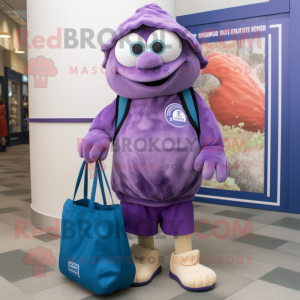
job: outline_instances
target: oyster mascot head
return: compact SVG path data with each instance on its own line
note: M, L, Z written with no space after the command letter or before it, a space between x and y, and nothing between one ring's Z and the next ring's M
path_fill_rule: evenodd
M208 62L202 54L200 45L192 34L173 20L171 16L154 3L138 9L134 15L121 24L110 40L101 47L105 55L103 66L106 70L107 82L117 95L116 99L96 116L87 134L79 146L80 157L91 163L98 159L103 160L107 157L110 141L114 146L111 185L121 203L125 227L127 232L138 236L138 243L131 246L132 257L136 267L136 274L133 285L143 285L149 283L161 270L159 250L155 248L154 237L157 233L159 224L165 234L174 236L175 250L171 255L170 264L170 277L178 282L184 289L199 291L214 287L216 280L215 272L199 263L200 251L192 248L191 236L194 232L194 216L192 200L200 188L202 179L211 180L216 169L216 178L220 183L226 180L228 173L228 167L221 133L215 117L203 99L193 90L192 85Z

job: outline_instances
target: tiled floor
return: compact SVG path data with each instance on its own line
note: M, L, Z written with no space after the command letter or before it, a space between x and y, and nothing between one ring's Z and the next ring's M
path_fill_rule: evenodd
M173 238L160 233L156 238L155 242L160 251L163 270L149 285L142 287L133 287L113 293L112 295L103 297L94 295L61 275L58 268L58 262L60 239L50 239L43 233L37 238L32 238L30 233L33 227L30 223L30 188L29 147L24 145L8 148L8 153L0 153L0 300L29 299L43 300L80 299L191 299L264 300L270 299L287 300L300 300L300 215L201 203L195 203L195 222L204 219L208 220L209 224L200 224L198 234L192 237L194 248L200 248L203 263L217 272L217 284L213 290L199 293L185 291L173 280L168 276L170 254L174 249ZM44 277L35 277L33 266L24 262L24 258L28 250L35 249L38 245L50 250L56 259L55 266L48 267ZM26 239L22 234L16 236L15 227L16 221L28 227L25 231L28 235ZM237 230L238 225L242 228L249 228L243 239ZM136 236L128 235L130 243L136 242Z

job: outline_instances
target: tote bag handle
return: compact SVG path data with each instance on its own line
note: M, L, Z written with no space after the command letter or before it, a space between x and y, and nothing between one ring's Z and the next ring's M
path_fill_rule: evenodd
M109 186L107 178L101 161L100 160L95 162L95 170L92 189L91 199L89 203L89 207L93 209L94 209L95 199L97 184L97 178L98 176L99 180L103 201L103 202L105 206L107 205L106 198L103 181L102 174L103 173L105 181L106 184L113 204L114 204L110 187ZM89 164L84 161L83 161L77 180L74 193L73 200L73 204L82 178L84 170L85 171L84 180L84 199L89 199L87 198L88 184L88 165Z
M84 160L81 166L81 169L80 169L76 184L73 198L73 202L74 202L79 186L80 185L83 173L84 169L85 170L84 185L84 199L87 199L88 183L87 176L88 178L88 165Z
M107 187L109 191L111 198L113 204L114 204L111 192L106 175L105 174L102 163L101 161L96 161L95 164L95 174L94 181L97 177L99 173L99 180L102 196L104 205L107 206L106 198L105 193L103 182L102 173L103 173ZM90 204L90 208L94 208L95 198L96 188L96 184L94 189L95 180L93 186Z
M98 162L100 166L102 172L101 175L101 177L103 172L103 174L105 179L106 185L108 189L113 205L114 205L113 199L111 191L106 175L101 161L99 160Z
M89 207L91 210L94 209L95 199L97 185L97 181L98 173L100 173L100 169L97 163L95 163L95 169L93 183L92 189L91 198L89 202ZM100 176L99 178L100 185L101 187L102 177L100 181ZM103 183L102 184L103 186Z

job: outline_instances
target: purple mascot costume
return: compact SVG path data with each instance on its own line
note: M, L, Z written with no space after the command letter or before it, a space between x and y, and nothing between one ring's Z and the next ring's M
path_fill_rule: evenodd
M111 185L121 203L126 231L138 236L138 243L131 246L132 255L136 268L136 276L132 285L143 285L149 283L161 270L159 251L154 245L154 236L158 231L158 223L165 234L174 236L175 250L171 255L170 266L170 277L176 280L185 289L197 291L209 289L215 285L216 275L214 271L200 264L200 250L192 250L191 235L194 231L194 216L192 200L201 186L202 178L209 180L213 177L215 169L218 182L224 182L228 174L228 167L221 133L215 116L202 98L193 90L192 85L208 62L202 54L200 46L195 37L156 4L151 4L138 9L134 15L121 24L110 40L101 47L105 55L103 66L106 70L107 82L117 95L116 99L96 116L89 130L79 147L79 155L90 164L98 159L103 160L107 157L111 141L114 147Z

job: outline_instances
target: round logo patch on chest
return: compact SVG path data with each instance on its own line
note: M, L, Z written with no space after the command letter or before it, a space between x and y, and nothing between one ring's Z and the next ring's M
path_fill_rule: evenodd
M188 119L186 114L182 106L182 105L175 103L168 105L167 108L165 110L165 117L166 119L172 126L181 128L186 126L188 123Z

